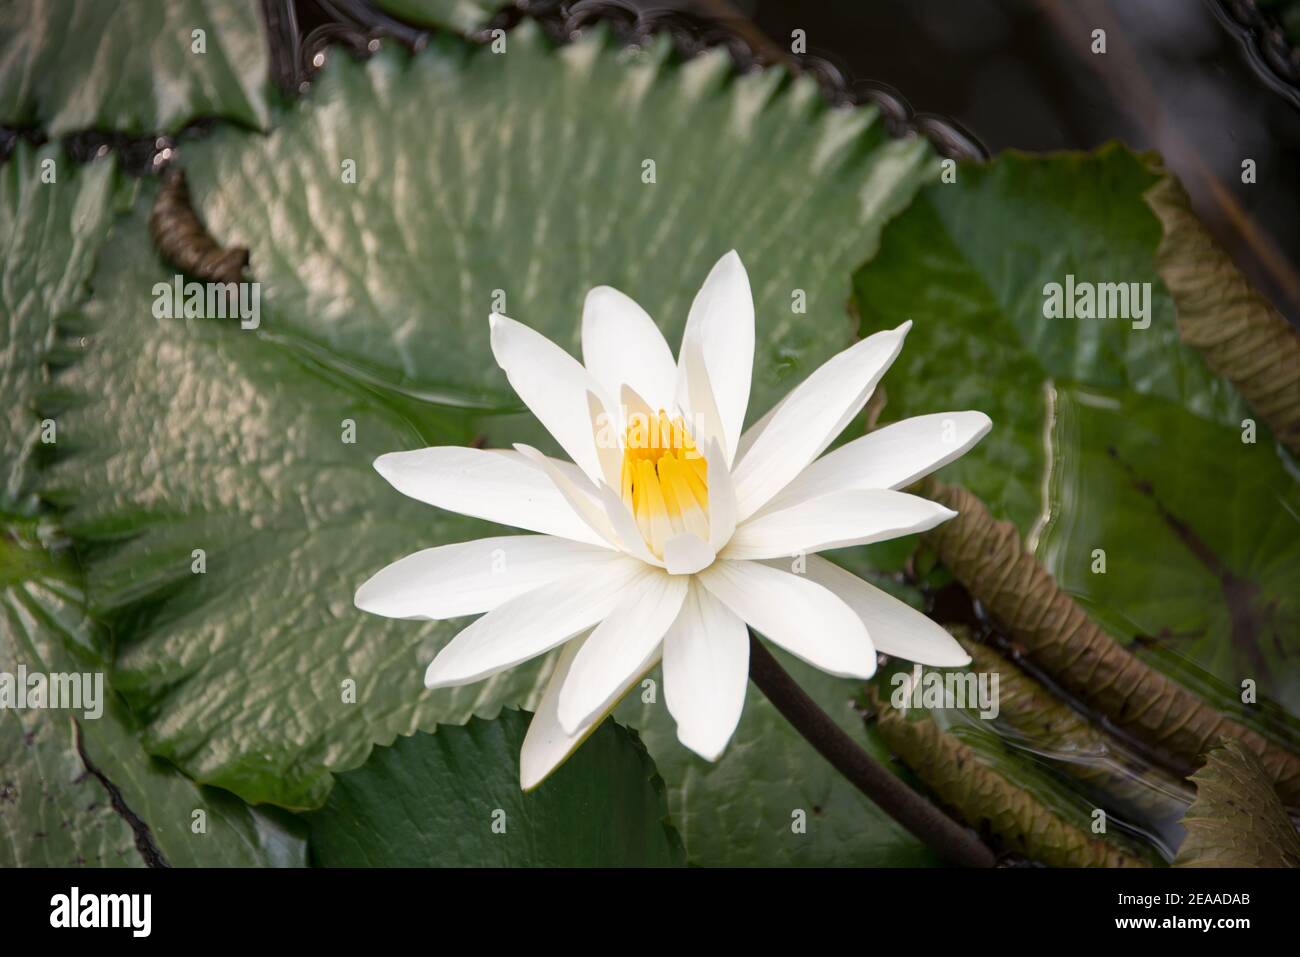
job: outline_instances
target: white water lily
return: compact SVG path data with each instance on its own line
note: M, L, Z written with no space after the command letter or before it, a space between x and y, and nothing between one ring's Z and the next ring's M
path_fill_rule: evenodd
M956 641L928 617L814 553L925 531L956 514L940 505L898 490L966 452L992 425L976 411L933 413L888 425L822 454L863 407L902 347L910 323L867 337L830 359L745 432L755 340L753 302L746 270L734 250L718 261L692 303L677 360L653 320L631 299L610 287L596 287L586 297L582 322L582 364L540 334L500 314L490 316L491 347L513 388L573 461L550 458L525 445L506 450L440 447L382 455L374 466L399 492L437 507L538 533L445 545L414 553L379 571L355 594L357 608L388 617L438 620L482 614L440 650L425 674L429 689L480 681L556 648L562 648L522 747L521 786L534 788L575 749L640 678L662 661L665 700L683 744L710 761L718 759L739 723L747 685L749 650L747 625L787 652L833 675L868 679L881 652L931 666L961 666L970 660Z

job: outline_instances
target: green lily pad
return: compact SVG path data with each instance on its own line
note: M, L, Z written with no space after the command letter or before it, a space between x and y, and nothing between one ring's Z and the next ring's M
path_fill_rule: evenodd
M1178 676L1221 708L1247 716L1241 704L1242 682L1250 680L1260 699L1269 699L1300 716L1300 596L1294 586L1300 563L1300 489L1271 443L1242 444L1241 429L1206 421L1163 399L1062 386L1058 391L1052 436L1051 517L1041 536L1038 553L1064 588L1082 598L1092 614L1118 636L1136 636L1220 680L1201 689L1196 674ZM1096 548L1106 551L1105 574L1094 573ZM1162 658L1152 657L1153 664L1170 667Z
M9 674L86 675L98 690L95 709L0 709L0 866L304 866L307 845L302 824L278 809L251 808L229 793L196 785L172 767L144 752L134 720L108 685L103 637L85 616L75 569L44 551L33 526L7 525L0 546L0 670Z
M410 527L437 541L469 539L501 529L434 511L403 498L371 493L373 456L416 435L401 414L335 374L306 368L295 351L254 333L207 320L161 321L98 306L145 298L158 270L138 216L118 227L122 234L105 254L89 313L97 333L85 358L61 377L65 387L95 395L116 382L137 383L108 409L98 402L64 415L70 440L86 445L53 475L45 490L57 500L80 501L64 518L88 557L92 590L123 605L97 604L95 613L119 624L115 685L148 721L147 745L197 778L254 798L302 808L323 801L331 783L327 770L352 767L364 761L370 742L498 711L502 703L534 702L551 668L548 661L526 666L476 686L436 692L422 690L422 665L462 624L394 621L363 616L351 607L352 590ZM687 828L691 860L701 863L931 863L929 853L844 780L757 693L751 695L736 741L717 766L700 761L680 746L659 694L655 707L641 705L639 695L618 714L641 727L655 760L663 762L673 810ZM168 486L193 490L193 515L177 517L166 503L152 504L138 451L126 443L101 451L102 415L120 423L118 435L149 434L153 445L174 444ZM862 724L849 706L856 685L787 660L799 679L853 734ZM341 442L343 418L357 422L357 446ZM192 574L194 547L205 548L206 574ZM293 738L297 726L317 729L306 747ZM287 490L264 489L256 478L272 474ZM343 700L343 681L356 681L356 704ZM107 492L89 505L80 482ZM107 481L113 475L128 476L132 495ZM794 811L805 811L806 830L792 830Z
M680 338L691 300L714 262L734 246L747 266L756 299L757 341L751 419L756 419L802 377L851 340L845 308L851 270L873 251L880 228L937 169L924 142L890 141L873 110L827 110L812 80L788 81L778 70L736 77L726 54L718 50L674 66L666 40L634 55L616 48L603 31L555 51L531 21L510 32L503 55L442 35L417 57L386 49L364 64L336 52L308 98L280 118L268 138L226 129L185 151L190 188L210 230L222 243L247 246L265 301L276 307L274 330L320 358L395 393L474 412L521 409L490 353L486 317L494 308L532 326L577 355L583 297L593 285L612 284L643 304L674 345ZM488 434L506 444L524 439L511 423L495 423Z
M46 552L37 534L37 502L33 489L41 429L33 404L45 378L43 363L53 341L51 316L72 308L82 296L109 219L114 178L112 162L99 162L77 171L54 145L35 149L22 142L0 173L0 231L5 248L0 264L0 387L11 410L0 423L0 672L16 678L20 665L41 673L62 639L76 631L76 591ZM0 861L6 865L141 864L130 826L114 812L100 783L88 774L75 746L74 720L68 712L4 708L0 716Z
M620 285L659 315L670 338L680 331L690 299L717 255L736 244L745 258L760 305L755 412L850 340L845 304L851 267L872 252L880 227L936 169L924 144L889 142L872 110L828 111L810 81L788 83L774 73L734 78L719 54L675 66L661 47L632 60L599 35L554 52L530 25L513 31L503 57L445 37L418 56L386 51L364 65L336 55L306 101L283 116L268 139L226 130L185 149L197 208L219 241L248 243L261 288L262 324L256 331L213 320L155 320L152 287L174 275L149 249L141 212L127 222L101 264L87 318L94 335L84 357L59 379L64 391L93 398L62 417L76 453L52 472L44 492L62 506L87 568L92 608L113 626L119 646L113 682L144 721L146 746L202 782L222 786L249 800L305 809L322 804L335 772L361 765L374 743L536 701L551 664L544 660L472 687L424 692L422 667L464 622L418 623L368 617L352 608L353 590L379 567L417 549L503 531L433 510L395 494L369 467L379 453L490 435L496 444L532 437L519 407L489 355L486 318L495 288L507 290L509 311L575 349L584 290L603 281ZM683 772L665 776L678 813L711 815L718 827L693 857L720 865L747 856L811 862L823 851L857 863L924 860L919 844L883 820L800 740L758 728L709 790L666 731L647 732L656 761L671 753ZM811 785L800 794L767 787L761 826L788 821L795 806L838 808L832 824L785 856L779 829L750 851L754 802L714 807L723 789L776 763ZM659 159L656 184L641 183L641 159L650 148ZM849 683L831 682L826 707L843 710ZM357 159L358 183L341 182L344 158ZM791 312L795 289L804 291L809 314ZM193 549L204 548L206 572L193 573ZM344 442L346 419L356 423L355 443Z
M1252 678L1260 694L1299 709L1300 648L1296 644L1297 486L1285 456L1261 429L1256 444L1242 443L1242 422L1249 414L1229 384L1210 373L1199 354L1179 341L1173 302L1155 272L1154 257L1162 228L1142 196L1162 175L1149 161L1114 146L1096 152L1035 158L1009 153L985 165L959 167L957 182L935 184L886 229L881 251L855 277L855 298L866 333L893 324L901 313L917 323L888 383L887 420L941 408L979 407L995 421L991 435L941 474L975 491L997 516L1013 520L1047 569L1121 639L1137 637L1187 659L1212 678L1217 705L1240 704L1241 681ZM1046 284L1065 284L1072 274L1075 283L1150 283L1145 318L1131 304L1127 318L1048 318ZM1096 549L1105 551L1105 573L1098 569Z
M510 866L549 867L624 866L663 867L683 864L682 842L669 822L663 783L635 734L606 721L571 759L536 791L524 793L519 787L519 753L532 715L506 708L495 721L474 720L466 725L397 739L391 747L377 747L364 766L339 776L324 808L309 815L313 860L322 866Z
M71 711L21 710L11 706L0 710L0 866L73 866L78 865L143 866L130 824L113 810L106 790L87 770L75 746L76 722ZM0 672L16 678L20 667L47 675L45 663L63 640L73 640L68 622L76 622L75 593L60 577L41 573L48 562L38 542L19 546L11 525L0 540Z
M0 123L10 126L34 126L53 136L91 129L137 134L174 132L201 116L215 115L261 129L268 121L269 51L259 0L120 0L111 4L93 0L32 0L0 7Z
M751 682L748 687L742 719L727 749L715 764L705 761L681 745L663 699L661 669L648 676L654 685L635 688L614 713L618 720L637 728L669 785L669 808L694 864L709 866L935 866L940 862L934 853L877 807L811 747ZM789 673L873 757L891 767L890 753L874 731L869 732L854 705L863 683L829 676L768 645Z
M71 673L99 676L95 706L67 709L5 707L0 714L0 862L6 866L190 864L302 864L306 845L296 824L273 812L249 809L231 795L199 787L143 751L133 719L104 682L108 656L103 634L86 618L78 571L56 551L57 533L39 507L34 491L40 451L63 451L58 419L42 423L37 415L38 395L46 388L46 360L58 352L54 320L79 306L120 193L110 160L77 168L54 145L35 149L21 143L0 174L0 235L6 236L0 292L0 380L13 412L0 427L0 671L11 677Z
M112 162L100 161L78 170L55 145L34 148L21 141L9 161L0 170L0 299L0 389L10 410L0 423L0 447L4 452L0 489L0 514L29 517L38 509L34 489L38 447L58 443L57 427L43 429L35 409L36 396L46 383L45 358L55 343L53 318L74 309L85 296L94 261L111 217L115 180Z
M151 313L153 283L171 278L150 245L142 212L116 226L120 233L102 259L86 320L94 331L86 354L61 377L61 386L75 394L105 397L59 417L73 455L49 470L44 492L54 503L71 505L63 523L81 547L94 614L113 625L118 644L113 685L144 720L146 746L199 781L229 789L249 801L298 808L319 806L330 786L327 768L355 766L364 760L372 743L455 719L527 694L537 677L524 668L496 682L432 696L422 686L422 667L455 625L394 622L364 616L351 605L354 589L377 567L400 556L404 542L465 540L491 527L437 511L386 491L369 464L382 452L427 441L468 442L464 429L423 437L407 419L363 388L309 369L296 354L251 330L213 320L158 320ZM346 442L352 422L357 442Z

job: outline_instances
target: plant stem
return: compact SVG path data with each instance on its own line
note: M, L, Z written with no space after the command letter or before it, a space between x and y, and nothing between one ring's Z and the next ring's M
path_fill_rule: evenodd
M959 825L876 761L832 720L797 684L751 630L750 635L750 678L793 727L833 766L879 807L916 837L950 863L970 867L992 867L996 863L993 852L970 832Z

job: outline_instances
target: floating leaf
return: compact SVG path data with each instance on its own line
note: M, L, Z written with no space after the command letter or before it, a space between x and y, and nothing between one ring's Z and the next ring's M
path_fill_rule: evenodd
M20 141L12 157L0 170L0 324L0 389L10 410L0 423L0 447L4 452L0 482L0 513L17 517L36 513L34 456L41 443L42 425L36 416L35 401L46 380L45 360L54 343L54 318L75 308L85 296L94 261L111 219L115 176L111 161L100 161L77 170L56 145L34 148ZM46 438L57 442L57 422L52 433L46 428Z
M1242 682L1250 678L1261 702L1275 702L1300 716L1300 598L1292 584L1300 561L1300 489L1291 464L1263 432L1254 444L1243 440L1242 420L1250 413L1230 383L1213 375L1201 353L1183 343L1174 302L1156 270L1163 230L1147 199L1166 177L1151 161L1112 145L1094 153L1033 157L1011 153L984 164L961 165L955 182L933 184L885 229L880 252L855 274L855 299L865 333L892 326L904 315L916 324L889 380L889 420L944 409L975 408L992 416L992 433L942 473L977 494L997 518L1010 519L1047 570L1121 641L1142 639L1136 653L1163 670L1178 658L1204 674L1215 705L1240 711ZM1179 252L1166 250L1161 269Z
M4 866L304 866L307 844L300 824L276 809L250 808L228 793L195 785L174 768L144 753L135 723L107 683L101 636L83 614L83 598L68 563L50 557L33 535L21 537L12 523L0 541L0 670L10 675L83 675L93 683L99 675L96 709L0 709L0 863Z
M447 866L609 867L616 866L666 867L683 864L682 841L669 823L663 784L648 754L634 734L608 720L599 727L570 760L535 791L524 793L519 787L519 752L532 715L506 708L495 721L472 720L463 727L443 727L437 733L400 737L389 747L376 747L364 766L339 776L324 808L309 815L313 859L318 865L408 867Z
M1174 862L1175 867L1300 867L1300 839L1256 755L1236 741L1230 740L1206 754L1206 764L1190 779L1196 784L1197 796L1183 820L1187 835Z
M692 863L708 866L935 866L940 862L934 853L882 811L812 748L751 682L739 725L725 753L713 764L681 746L663 700L661 671L652 674L654 699L646 702L643 689L635 689L614 714L620 721L637 726L669 785L670 812L686 843ZM772 647L772 653L799 684L841 727L878 760L887 760L888 752L874 732L865 728L854 702L863 687L860 681L832 677Z
M79 577L69 562L48 548L57 536L32 495L41 427L34 409L45 382L45 362L55 349L53 318L77 307L107 232L118 185L109 160L75 168L54 145L34 149L22 143L0 173L0 234L5 237L0 303L0 379L12 410L0 428L3 492L0 496L0 671L16 682L20 675L78 674L99 681L97 698L80 709L0 709L0 859L5 866L142 865L148 863L235 865L304 863L306 843L284 816L248 808L228 794L200 788L143 751L132 718L102 679L108 668L103 636L85 617ZM55 162L55 181L42 181L45 160ZM64 437L58 420L51 420L54 449Z
M433 443L466 444L480 431L502 444L536 432L522 417L481 414L519 406L489 355L486 318L496 288L507 292L507 310L575 350L585 289L607 281L640 298L674 338L713 259L734 243L746 261L761 310L755 374L755 413L851 338L844 307L850 268L871 252L881 226L934 170L924 143L889 141L873 110L829 111L811 80L789 82L776 72L736 77L720 52L676 65L661 44L634 58L597 34L556 52L527 24L510 33L507 57L444 37L416 57L386 50L364 65L334 56L306 101L285 115L267 139L224 130L185 149L198 213L218 242L250 246L252 272L261 282L261 328L245 330L232 321L154 319L152 287L174 276L147 248L141 213L124 224L96 279L90 352L60 379L65 390L96 398L65 417L77 451L47 482L87 563L93 608L114 626L120 644L114 682L145 721L148 747L195 777L248 798L301 808L321 804L335 772L360 765L373 743L535 702L552 664L544 660L469 688L423 691L422 668L463 623L384 621L353 609L354 589L380 566L421 548L505 531L431 509L397 495L370 468L377 454ZM713 820L709 831L691 824L693 860L721 865L748 855L765 861L928 862L929 854L850 788L751 699L752 743L719 766L691 765L662 713L646 738L683 820ZM784 771L742 801L719 797L777 767ZM824 705L842 713L852 683L829 681ZM809 811L810 829L796 841L789 827L796 807ZM658 158L656 183L642 183L642 159ZM192 574L192 549L205 549L206 573ZM792 312L795 289L805 292L809 316ZM343 182L344 159L356 160L357 183ZM344 420L355 422L355 445L344 442ZM834 812L819 831L816 808Z
M0 710L0 864L6 867L98 865L143 866L131 827L111 806L108 793L87 770L76 748L73 712L48 710L21 710L11 705ZM0 539L0 672L16 681L20 666L41 674L49 673L45 664L61 640L76 640L69 632L76 620L75 593L60 576L51 575L47 558L37 542L20 547L11 524Z
M751 419L757 418L794 383L851 340L845 307L851 270L874 250L881 227L937 169L924 142L890 141L874 110L828 110L811 78L791 82L778 70L736 76L728 54L718 49L676 65L664 39L635 54L616 49L604 30L554 51L530 20L510 32L506 56L441 35L416 57L385 49L365 64L334 56L307 98L265 138L227 129L185 150L190 186L202 219L219 243L249 247L252 271L275 312L274 331L343 369L364 371L377 387L466 410L515 411L521 407L490 354L486 316L495 309L530 325L578 355L582 300L593 285L611 284L640 302L676 345L692 299L712 264L732 246L738 250L750 274L756 303L757 339ZM484 428L498 445L525 440L514 420L488 422Z
M59 641L76 641L78 592L39 541L33 485L41 427L34 410L35 397L44 384L44 362L53 340L52 316L73 308L82 296L110 218L114 173L109 160L74 169L55 145L35 149L22 142L0 172L0 271L0 388L10 409L0 423L0 653L0 671L15 682L21 666L45 675L45 660L60 660ZM130 826L115 813L102 786L87 771L75 746L75 721L69 712L19 709L12 704L0 710L0 862L7 866L66 866L80 864L141 865ZM55 183L40 180L53 167Z
M1228 384L1215 379L1195 352L1180 344L1173 303L1155 272L1154 257L1161 226L1142 197L1158 179L1143 159L1112 145L1092 154L1058 154L1043 158L1007 152L987 164L960 165L957 182L933 184L885 230L880 251L855 274L855 300L864 334L895 325L899 316L916 322L888 384L887 420L946 409L976 408L991 415L994 430L946 471L1029 534L1044 508L1043 478L1051 464L1043 439L1055 385L1083 383L1098 391L1163 397L1194 414L1235 427L1241 404ZM1044 290L1050 282L1064 286L1069 275L1081 282L1150 283L1149 328L1134 328L1137 318L1048 318Z
M269 52L259 0L115 0L30 0L0 6L0 123L9 126L34 126L55 137L71 132L94 129L134 134L171 133L202 116L215 115L260 128L268 122ZM199 30L204 52L198 52Z
M304 365L295 355L231 321L154 319L153 283L172 279L148 243L145 195L136 214L122 223L103 258L86 318L93 332L87 354L60 378L75 393L101 397L59 417L70 455L47 472L44 493L57 502L76 502L63 520L82 548L95 615L113 625L118 643L113 683L146 723L146 746L204 783L222 786L249 800L298 807L319 806L329 788L328 767L362 762L371 744L452 718L463 721L479 706L528 694L538 676L526 669L482 686L444 693L434 711L419 666L454 628L363 617L351 604L355 587L417 531L425 543L471 538L483 526L385 492L369 464L382 452L418 444L417 433L401 414L355 385L332 382ZM443 441L468 441L464 431L444 433ZM356 444L347 444L348 421L355 425Z
M1085 609L1133 652L1238 720L1292 738L1295 722L1279 715L1279 705L1300 716L1300 592L1293 586L1300 563L1300 489L1274 444L1242 444L1241 433L1190 415L1160 399L1129 394L1116 398L1077 387L1056 390L1050 441L1055 450L1050 478L1051 517L1041 526L1035 556ZM1263 707L1242 707L1246 678Z

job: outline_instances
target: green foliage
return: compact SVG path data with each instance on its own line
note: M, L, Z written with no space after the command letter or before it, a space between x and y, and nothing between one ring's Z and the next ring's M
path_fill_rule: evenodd
M463 727L443 727L437 733L398 738L391 747L376 748L364 766L339 776L324 808L309 815L313 860L322 866L628 866L663 867L683 864L682 842L669 823L663 783L636 735L610 721L603 724L565 765L535 791L524 793L519 788L519 752L532 715L506 708L495 721L473 720Z
M30 0L0 5L0 123L10 126L35 126L54 136L93 128L134 134L173 133L202 116L215 115L254 127L264 127L268 119L269 53L260 0L114 0ZM195 31L202 31L202 53Z
M1300 867L1300 836L1254 754L1234 740L1208 753L1205 765L1191 777L1197 788L1197 797L1182 819L1188 833L1173 864L1179 867Z
M841 778L752 690L732 747L713 765L680 747L655 672L615 713L646 742L608 721L538 793L517 790L518 743L552 662L544 659L469 688L424 691L422 667L465 622L397 622L364 615L351 605L354 588L382 565L420 548L501 533L498 527L432 510L394 492L369 467L377 454L433 444L551 444L522 409L489 354L486 314L498 307L576 353L584 292L606 282L639 299L675 343L704 273L727 248L738 248L753 282L758 320L751 421L851 338L850 294L865 333L914 319L907 349L886 380L885 420L964 407L989 412L994 432L946 472L1016 523L1051 572L1118 636L1154 639L1160 666L1186 654L1220 705L1246 676L1293 711L1298 707L1297 491L1293 462L1268 439L1241 443L1242 402L1179 338L1173 303L1154 271L1160 225L1143 199L1161 173L1124 150L1041 158L1007 155L943 185L924 142L890 140L872 109L828 110L813 82L773 70L737 77L721 51L678 64L665 41L625 52L600 31L555 51L531 23L512 31L505 57L444 34L417 56L386 48L366 63L336 54L300 104L268 106L266 37L256 2L197 0L165 5L47 0L0 12L0 121L61 133L92 127L134 134L173 130L208 114L271 133L224 125L182 151L198 212L218 242L248 245L261 296L261 325L154 317L155 284L173 280L146 235L153 186L125 187L106 162L74 169L54 147L20 147L0 172L0 384L15 413L0 424L0 667L106 671L111 691L103 719L80 720L59 712L0 714L0 862L19 864L303 864L303 825L274 807L309 810L315 858L324 864L676 864L684 855L665 813L670 811L694 864L934 864L932 855ZM1070 274L1080 281L1151 282L1150 323L1045 318L1042 288ZM839 723L881 759L889 753L851 705L861 687L786 660L798 680ZM489 9L473 0L383 0L402 18L465 33L482 27ZM862 575L904 568L912 542L835 556ZM1059 844L1101 861L1116 853L1068 825ZM45 415L57 422L57 446L41 450L37 428ZM190 53L192 28L206 29L207 54ZM506 811L507 836L490 831L496 808ZM41 160L55 161L57 183L41 182ZM71 535L79 564L56 546ZM93 768L119 792L118 809ZM916 605L916 590L885 582Z
M1162 175L1146 160L1113 146L1096 153L1037 158L1008 153L985 165L961 167L956 184L933 184L885 232L882 249L855 277L855 295L864 333L891 326L904 314L917 324L888 382L890 420L945 408L979 408L995 421L991 434L942 474L977 494L998 518L1009 518L1063 588L1078 596L1118 638L1149 637L1172 648L1218 681L1220 704L1230 704L1245 677L1293 711L1300 707L1300 599L1291 585L1300 555L1300 493L1286 454L1262 433L1255 444L1242 443L1241 421L1248 413L1229 385L1209 372L1199 353L1181 343L1172 300L1154 270L1161 225L1143 197ZM1044 308L1047 283L1065 284L1067 274L1082 282L1151 283L1148 318L1048 318ZM1098 548L1104 552L1105 571L1097 572Z

